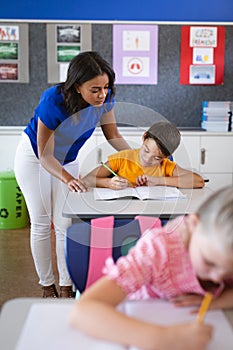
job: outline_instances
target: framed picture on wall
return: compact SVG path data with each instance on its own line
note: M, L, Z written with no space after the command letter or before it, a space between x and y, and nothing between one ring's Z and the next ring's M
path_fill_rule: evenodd
M92 46L91 35L91 24L76 24L68 23L66 24L47 24L47 56L48 78L48 83L57 83L62 82L66 80L67 71L69 64L73 57L74 57L83 51L87 51L91 50Z
M70 43L68 42L75 43L81 43L81 25L58 25L57 28L57 42L60 43Z

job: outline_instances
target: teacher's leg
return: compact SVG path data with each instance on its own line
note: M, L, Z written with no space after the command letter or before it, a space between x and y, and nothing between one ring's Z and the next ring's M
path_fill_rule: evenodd
M71 219L63 217L62 212L63 207L69 190L66 184L62 183L61 181L54 177L53 176L52 183L52 190L53 212L53 220L56 237L56 246L57 262L59 274L60 296L63 297L72 297L73 293L72 288L72 282L69 274L67 268L65 257L65 240L67 229L72 223ZM78 164L78 160L75 161L64 166L69 173L75 177L77 177L79 168Z
M54 285L55 280L52 268L51 245L51 176L41 165L33 151L29 140L27 136L23 135L16 152L15 163L15 172L17 181L23 193L27 206L30 218L31 248L35 266L39 278L39 282L44 288L44 296L56 297L57 293Z

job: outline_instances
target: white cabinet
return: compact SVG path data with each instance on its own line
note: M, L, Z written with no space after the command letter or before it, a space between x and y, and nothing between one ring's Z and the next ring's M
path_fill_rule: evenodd
M198 170L202 174L209 179L209 186L214 189L218 189L224 186L233 184L233 133L219 133L197 132L192 133L190 132L181 132L182 138L181 144L174 154L174 160L181 166L185 168L190 168Z
M175 161L182 167L188 169L197 169L199 172L200 162L200 138L199 136L187 135L183 133L181 133L181 142L178 148L174 153L173 155L174 161Z
M220 135L216 137L215 135L206 135L201 136L201 150L200 171L204 173L210 180L210 186L214 188L219 188L224 186L233 184L232 180L233 176L233 133L228 133L225 135Z

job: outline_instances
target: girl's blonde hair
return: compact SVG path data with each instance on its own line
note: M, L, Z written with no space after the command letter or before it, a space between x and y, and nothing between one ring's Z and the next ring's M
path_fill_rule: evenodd
M204 229L207 234L216 233L216 232L221 236L223 244L229 248L233 250L233 186L228 186L218 190L211 195L199 208L196 213L197 214Z

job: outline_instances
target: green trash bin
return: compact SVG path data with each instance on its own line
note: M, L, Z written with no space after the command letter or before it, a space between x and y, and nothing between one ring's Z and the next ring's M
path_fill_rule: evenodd
M0 172L0 229L13 229L26 227L28 223L28 213L24 197L17 182L13 171L8 171L4 172Z

